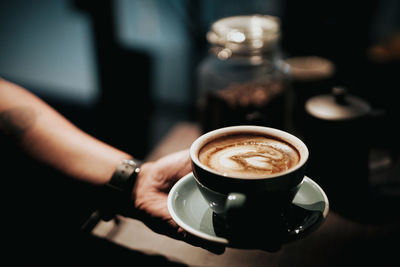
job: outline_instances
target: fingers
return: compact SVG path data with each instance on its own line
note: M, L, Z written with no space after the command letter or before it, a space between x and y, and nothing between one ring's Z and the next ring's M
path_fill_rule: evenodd
M183 241L191 245L202 248L211 252L215 254L222 255L225 251L225 246L221 244L203 239L189 233L182 228L177 225L175 221L171 218L171 220L167 223L172 227L170 228L175 229L171 232L175 234L170 235L172 238Z
M177 225L175 221L171 217L171 219L167 221L164 225L159 223L152 220L145 220L147 226L155 232L171 237L171 238L185 242L193 246L202 248L215 254L220 255L225 252L225 247L224 245L209 241L195 236L187 232L182 228Z
M191 168L191 164L189 150L185 150L178 152L181 158L182 166L182 170L181 168L179 176L182 177L188 173L192 170Z
M222 244L221 244L203 239L200 238L193 235L189 233L188 232L185 236L183 241L184 241L194 246L199 247L200 247L213 253L219 255L223 254L225 251L225 246Z
M178 240L185 242L193 246L202 248L203 249L207 250L215 254L220 255L224 253L225 251L225 246L221 244L203 239L191 234L187 232L182 228L178 227L174 235L170 236L171 237Z
M162 170L164 174L168 174L167 176L171 178L175 178L177 180L185 175L191 171L191 166L189 154L189 150L183 150L168 155L160 159L156 162L157 167L161 170Z

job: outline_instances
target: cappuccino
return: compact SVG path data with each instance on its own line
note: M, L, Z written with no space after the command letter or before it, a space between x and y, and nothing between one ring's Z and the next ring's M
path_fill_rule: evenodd
M222 136L207 143L200 150L198 156L201 163L225 176L243 178L264 178L275 174L284 172L296 166L300 159L300 155L296 148L283 140L272 136L247 133L234 133L236 134Z

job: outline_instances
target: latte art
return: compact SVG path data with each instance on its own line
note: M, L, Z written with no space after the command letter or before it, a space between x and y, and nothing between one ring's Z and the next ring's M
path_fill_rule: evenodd
M207 144L200 150L199 159L203 164L216 171L228 176L248 178L253 178L264 177L273 174L283 172L295 166L299 160L299 155L296 149L283 141L266 136L262 136L247 134L234 134L236 135L225 136L212 141Z

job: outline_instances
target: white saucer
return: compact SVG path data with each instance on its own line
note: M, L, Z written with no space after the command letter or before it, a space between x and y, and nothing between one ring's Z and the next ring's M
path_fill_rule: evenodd
M168 208L171 215L175 222L186 231L193 235L206 240L226 245L227 246L232 245L229 239L221 234L217 233L213 219L213 213L199 191L192 172L178 181L171 190L168 197ZM288 219L285 225L287 232L284 242L298 239L311 232L321 225L327 216L329 211L329 203L326 195L319 185L309 178L305 177L301 186L292 203L293 209L289 209L288 213L284 217ZM302 211L295 213L295 209Z

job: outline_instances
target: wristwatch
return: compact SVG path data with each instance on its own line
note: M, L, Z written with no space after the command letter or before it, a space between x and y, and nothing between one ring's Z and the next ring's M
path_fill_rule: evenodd
M102 219L107 221L113 218L117 213L121 213L132 205L132 195L133 187L136 181L142 162L138 160L134 159L124 159L120 164L115 171L110 181L106 184L104 189L105 193L101 210Z

